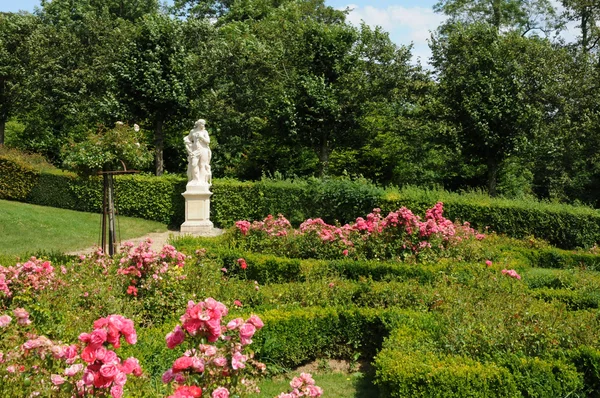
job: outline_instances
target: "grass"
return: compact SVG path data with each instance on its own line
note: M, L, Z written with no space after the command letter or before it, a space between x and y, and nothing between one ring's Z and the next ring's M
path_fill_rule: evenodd
M59 252L67 252L79 250L98 244L100 236L100 224L101 216L97 214L40 206L10 201L0 200L0 255L11 256L23 255L38 251ZM121 239L128 239L141 236L153 232L167 232L166 226L157 222L127 217L118 217L118 225Z
M370 377L361 372L356 372L351 374L337 372L333 373L312 373L317 386L323 387L324 392L322 398L370 398L378 396L378 391L373 385ZM283 392L289 391L291 377L298 376L298 372L291 374L289 378L279 377L263 381L259 386L261 390L260 397L274 397Z

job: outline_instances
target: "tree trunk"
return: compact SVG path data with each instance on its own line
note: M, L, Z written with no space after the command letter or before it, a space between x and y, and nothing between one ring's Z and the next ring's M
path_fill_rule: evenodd
M326 174L328 169L329 153L329 148L328 141L327 139L323 139L319 153L319 173L320 177L324 177Z
M488 180L487 182L489 195L493 197L497 196L497 178L499 167L499 163L494 159L489 159L487 167Z
M5 139L5 130L6 120L4 119L0 119L0 146L4 145Z
M158 120L155 125L155 167L156 175L159 176L163 174L164 168L164 161L163 157L164 147L164 139L163 122L162 120Z
M584 10L582 10L581 22L582 42L582 49L584 53L589 51L588 47L589 43L588 30L588 22L589 16L587 11L584 7Z
M108 241L109 248L108 252L111 257L116 253L116 239L115 216L115 206L114 183L114 178L111 173L108 177L108 217L109 239L109 243Z

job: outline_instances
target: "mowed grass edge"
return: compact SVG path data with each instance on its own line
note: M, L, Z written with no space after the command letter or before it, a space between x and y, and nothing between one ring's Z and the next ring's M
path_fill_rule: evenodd
M28 204L19 202L0 200L0 255L22 255L38 251L55 251L66 252L84 249L97 244L100 236L101 214L81 212ZM154 232L167 232L166 225L156 222L135 218L118 216L118 232L122 240L138 237Z

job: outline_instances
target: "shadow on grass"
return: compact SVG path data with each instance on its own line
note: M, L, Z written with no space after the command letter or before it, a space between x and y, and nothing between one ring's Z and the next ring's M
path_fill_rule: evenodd
M362 374L358 377L355 377L353 383L356 390L354 397L357 398L374 398L379 397L379 391L377 387L373 384L375 373L370 371Z

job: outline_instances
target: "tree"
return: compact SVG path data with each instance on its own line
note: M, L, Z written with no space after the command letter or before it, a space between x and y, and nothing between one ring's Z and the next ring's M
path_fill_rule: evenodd
M600 2L593 0L562 0L562 3L565 8L565 17L570 21L576 21L580 24L578 26L581 30L581 35L578 43L582 51L587 53L597 48L600 40Z
M524 35L532 31L539 30L548 35L556 30L558 26L555 9L550 0L440 0L433 7L435 11L448 15L450 19L445 26L446 30L458 22L467 23L485 22L493 26L498 30L505 29L513 29Z
M129 38L120 55L113 65L112 74L116 82L118 95L132 117L137 120L144 120L154 132L155 164L156 175L161 175L164 170L165 125L176 117L188 117L190 109L191 88L191 57L184 45L184 21L161 14L147 15L137 22L134 34Z
M9 118L18 108L20 103L24 96L25 84L29 64L27 53L24 48L24 44L35 28L37 22L34 16L30 14L0 13L0 145L4 145L5 125Z
M61 161L60 149L67 140L83 138L88 131L96 129L99 124L110 125L123 117L123 108L115 94L115 85L110 73L110 69L132 29L135 20L145 13L157 11L157 2L153 0L111 0L107 1L89 0L54 0L41 2L42 8L36 11L37 27L23 43L24 52L29 58L29 63L32 67L26 80L27 98L22 102L21 117L27 126L19 139L20 145L27 149L41 152L56 163Z
M528 148L537 135L545 128L547 120L557 111L554 102L559 100L555 88L562 57L567 56L563 50L557 50L545 39L523 37L514 32L502 34L488 24L475 24L468 26L460 26L446 37L439 37L432 42L433 64L439 80L440 101L446 106L445 119L457 127L459 140L464 155L483 163L487 169L487 189L492 196L496 194L498 172L504 161L511 155Z

